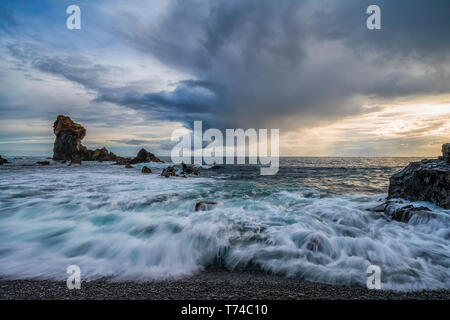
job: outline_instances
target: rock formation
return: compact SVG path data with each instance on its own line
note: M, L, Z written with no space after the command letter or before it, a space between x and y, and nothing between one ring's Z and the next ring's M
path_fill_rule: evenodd
M175 168L171 166L168 167L163 169L162 174L161 172L161 176L163 176L167 178L169 178L171 176L177 176L177 173Z
M39 161L35 163L41 165L43 166L47 166L51 164L50 163L49 161Z
M86 136L86 129L81 125L72 121L70 117L62 115L59 115L53 126L54 133L56 137L54 142L53 155L53 160L69 160L92 161L115 161L119 164L124 165L129 162L133 164L147 162L163 162L153 154L142 148L134 159L120 157L109 151L104 147L100 149L90 150L81 144L82 139Z
M9 163L6 159L2 158L0 154L0 165L2 165L6 163Z
M131 161L132 164L142 163L153 162L164 162L158 158L153 154L149 152L142 148L138 153L136 157L133 159Z
M146 166L143 166L141 172L144 174L151 174L152 172L152 170Z
M200 176L200 171L197 169L191 166L187 166L187 165L183 163L182 166L182 173L180 174L193 174L197 176Z
M200 201L196 203L195 207L195 211L204 211L211 210L217 203L218 202L208 201Z
M71 160L78 157L80 153L81 149L81 140L86 136L86 131L84 127L77 123L73 122L70 118L63 115L59 115L54 123L53 128L54 133L56 137L54 144L53 153L53 160Z
M412 201L428 201L447 209L450 209L450 175L449 148L450 144L444 144L442 148L443 152L442 158L438 159L423 160L419 162L413 162L401 171L393 175L390 179L388 198L401 198Z
M427 207L421 206L416 207L409 203L396 199L398 200L389 200L382 204L372 209L371 211L378 212L383 212L393 220L408 223L413 216L422 220L428 220L434 216L433 214Z

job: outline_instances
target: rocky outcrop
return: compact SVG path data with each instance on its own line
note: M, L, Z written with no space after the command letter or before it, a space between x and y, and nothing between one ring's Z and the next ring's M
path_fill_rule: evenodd
M108 150L104 147L100 149L90 150L83 146L81 142L86 134L86 129L81 125L73 121L69 116L59 115L53 126L54 133L56 137L54 142L53 155L53 160L69 160L92 161L116 161L117 164L124 165L128 163L134 164L148 162L164 162L153 154L143 149L141 149L135 158L124 158L116 155Z
M90 150L81 144L82 139L86 136L86 130L82 125L74 122L69 116L59 115L53 126L54 133L56 137L54 142L53 155L53 160L69 160L92 161L117 161L120 157L117 156L103 147L102 149Z
M127 163L125 166L125 168L131 169L129 168L134 168L131 164Z
M171 166L168 167L163 169L162 174L161 172L161 176L165 176L163 177L169 178L171 176L177 176L177 172L175 168Z
M413 162L401 171L395 174L390 178L390 182L388 196L389 199L396 198L401 198L412 201L428 201L447 209L450 209L450 164L448 161L448 144L443 146L443 156L439 159L423 160L419 162Z
M85 161L97 161L101 162L106 161L117 161L121 158L120 157L111 152L110 152L104 147L100 149L92 150L87 149L86 147L82 146L81 149L80 154L80 158Z
M216 204L217 206L217 202L209 201L200 201L196 203L195 207L195 211L204 211L211 210Z
M84 127L77 123L71 120L71 118L63 115L59 115L54 123L53 128L54 133L56 137L54 144L53 153L53 160L71 160L79 156L81 149L81 140L86 136L86 131Z
M200 176L200 171L197 169L191 166L187 166L187 165L183 163L182 166L182 173L180 174L192 174L198 176Z
M49 161L39 161L35 163L41 165L43 166L47 166L51 164L50 163Z
M163 161L158 158L153 154L149 152L142 148L138 153L136 157L133 159L131 161L132 164L143 163L151 162L155 162L162 163Z
M413 218L417 221L427 221L435 215L426 207L422 206L415 206L409 203L405 203L404 201L400 200L389 200L384 203L372 209L371 211L384 213L393 220L407 223Z
M2 165L6 163L8 163L10 162L5 159L1 157L1 154L0 156L0 165Z
M142 170L140 171L144 174L151 174L152 172L152 170L146 166L143 166Z

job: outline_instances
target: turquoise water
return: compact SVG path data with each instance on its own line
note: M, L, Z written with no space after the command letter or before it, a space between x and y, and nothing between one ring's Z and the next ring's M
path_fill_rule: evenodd
M82 166L68 167L57 162L45 167L33 165L37 159L25 158L0 167L0 276L6 278L67 279L66 267L73 264L80 265L82 277L89 280L109 276L116 280L147 280L177 278L197 273L211 266L235 270L254 268L289 277L325 283L366 286L367 267L372 264L381 266L382 289L410 290L450 288L450 212L424 202L436 215L428 221L413 219L408 223L389 221L384 215L366 210L381 203L387 194L388 177L414 159L398 158L282 158L277 176L260 176L258 166L204 166L201 177L179 178L165 178L158 175L166 164L148 164L155 174L145 176L139 172L142 164L131 170L105 163L84 162ZM210 200L218 203L211 211L194 212L195 203L202 200Z

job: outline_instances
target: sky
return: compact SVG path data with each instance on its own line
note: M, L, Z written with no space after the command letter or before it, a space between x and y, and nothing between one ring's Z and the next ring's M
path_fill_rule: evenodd
M450 1L446 0L294 0L147 0L51 1L1 0L0 7L0 155L5 156L51 155L54 138L51 126L59 114L67 115L88 129L83 143L90 148L105 147L120 155L134 155L142 146L159 155L168 155L175 143L170 138L173 131L180 128L191 129L195 120L202 120L204 128L280 129L280 156L438 156L442 145L450 140ZM373 3L381 7L381 30L370 30L366 27L367 7ZM74 4L81 8L81 30L68 30L66 7Z

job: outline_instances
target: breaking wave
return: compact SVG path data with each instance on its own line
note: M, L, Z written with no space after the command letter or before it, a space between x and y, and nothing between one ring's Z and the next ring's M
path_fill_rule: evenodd
M177 278L197 273L210 266L218 266L231 270L254 268L294 278L332 284L365 286L367 278L367 267L374 264L381 267L382 289L407 290L436 289L450 289L450 212L424 202L433 212L433 218L425 220L413 218L407 223L391 221L384 215L366 210L383 202L383 194L372 192L352 194L347 192L330 192L329 188L322 189L310 183L295 183L282 173L278 178L245 179L245 168L221 168L217 171L203 168L202 177L183 179L140 174L139 166L133 170L104 163L85 163L81 166L70 167L54 163L47 167L37 167L24 160L0 168L0 276L6 278L67 279L66 267L73 264L80 266L83 278L90 280L108 276L115 280L131 280L144 281L158 279ZM216 201L217 205L210 211L194 211L195 204L202 200ZM163 164L147 164L157 173ZM333 177L337 171L330 170L327 177Z

